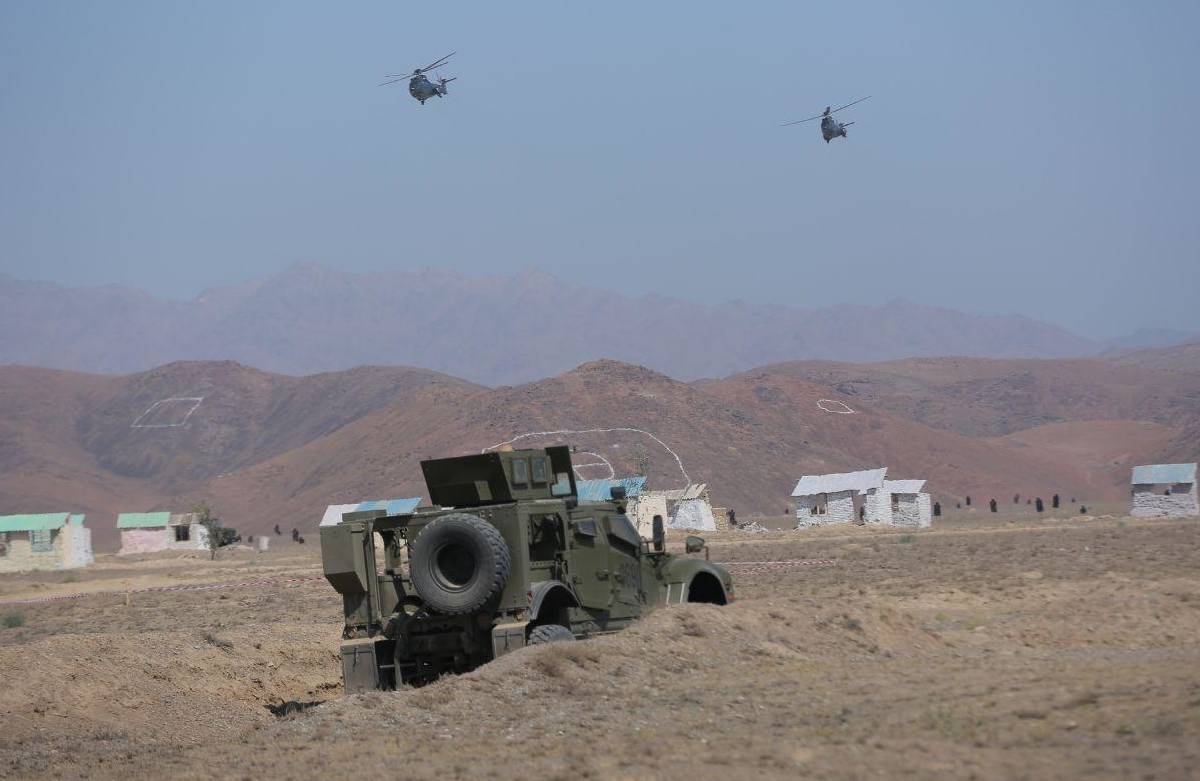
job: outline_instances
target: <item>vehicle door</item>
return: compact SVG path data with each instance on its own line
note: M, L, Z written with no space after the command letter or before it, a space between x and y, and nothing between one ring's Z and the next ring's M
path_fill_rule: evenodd
M568 564L571 583L583 607L595 610L609 610L613 602L612 577L609 543L601 520L594 514L589 513L571 517L569 524L569 537L570 555Z
M645 599L643 590L641 561L642 541L634 526L624 514L613 513L605 515L603 521L609 544L609 558L612 581L613 606L611 612L612 618L635 617L640 616Z

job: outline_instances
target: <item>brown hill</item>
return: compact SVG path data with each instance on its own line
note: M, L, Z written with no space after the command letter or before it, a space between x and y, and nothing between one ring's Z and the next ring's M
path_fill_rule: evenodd
M965 358L919 358L872 364L854 364L816 361L783 363L755 371L817 383L835 389L838 399L874 405L927 425L972 436L998 436L1052 423L1087 420L1143 420L1180 428L1200 415L1200 382L1192 373L1167 369L1173 363L1187 367L1187 348L1148 351L1158 358L1154 367L1101 359L1055 360L996 360Z
M1193 341L1176 346L1154 349L1147 349L1124 353L1113 358L1113 362L1128 366L1134 366L1143 368L1170 371L1200 372L1200 341Z
M95 514L93 526L101 542L112 542L112 518L117 512L153 509L181 493L192 492L209 478L287 452L428 386L471 387L468 383L429 371L402 367L371 367L301 378L270 374L230 362L179 362L138 374L122 376L93 375L17 366L0 366L0 505L10 512L72 510Z
M1168 455L1195 458L1197 439L1184 436L1196 426L1200 377L1186 372L1162 372L1095 361L981 361L942 359L874 365L784 364L704 383L683 383L639 366L611 361L590 362L560 376L519 386L488 389L421 369L371 367L308 377L277 376L232 363L178 363L122 378L0 366L0 507L9 512L68 509L90 512L99 545L113 544L116 511L185 507L202 498L213 503L229 523L251 534L273 527L312 529L325 504L423 494L418 463L424 458L473 452L530 431L634 428L652 433L676 451L690 480L710 483L716 502L747 512L781 513L799 474L887 466L892 477L923 477L941 500L1063 493L1091 501L1124 497L1129 464ZM675 488L685 481L672 455L644 433L614 431L542 438L536 442L563 441L609 458L617 472L633 473L639 447L649 455L652 485Z
M821 411L816 402L833 394L829 389L788 377L757 373L699 386L679 382L644 368L611 361L588 363L559 377L517 387L490 390L426 389L403 405L381 410L291 452L211 482L205 490L260 530L285 517L285 526L312 524L324 504L373 497L422 494L418 465L421 458L476 451L524 432L630 427L651 432L677 451L691 480L709 482L717 501L747 511L782 513L795 480L805 472L839 471L887 464L895 477L929 477L931 488L941 497L1067 492L1089 497L1117 498L1120 494L1109 473L1033 450L937 430L860 403L851 416ZM618 472L632 473L634 447L641 441L650 455L652 485L678 487L684 480L672 457L651 440L628 431L540 438L539 442L562 441L606 454Z

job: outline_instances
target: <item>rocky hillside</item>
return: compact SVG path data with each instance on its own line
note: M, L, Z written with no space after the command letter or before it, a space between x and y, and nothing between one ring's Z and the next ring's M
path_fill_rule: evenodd
M781 513L798 475L888 465L892 477L925 477L938 498L1067 494L1094 500L1122 498L1130 464L1160 460L1195 460L1200 454L1193 432L1200 423L1200 375L1097 361L972 361L940 359L863 365L817 363L768 366L715 381L685 383L643 367L610 360L587 363L550 379L490 389L423 369L371 367L300 377L271 374L230 362L179 362L128 376L93 375L22 367L0 367L0 508L8 512L67 510L89 512L100 547L113 545L116 512L187 507L200 499L212 502L231 524L253 534L279 525L312 529L326 504L422 494L420 459L474 452L530 431L637 429L543 437L529 442L568 442L592 463L600 453L619 473L633 472L639 452L649 457L652 485L673 488L688 479L710 483L716 502L750 512Z

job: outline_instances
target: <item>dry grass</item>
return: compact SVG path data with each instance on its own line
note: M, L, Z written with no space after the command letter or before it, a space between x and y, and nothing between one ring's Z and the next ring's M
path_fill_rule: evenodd
M322 582L254 589L138 595L127 608L121 593L27 607L31 625L0 630L0 751L10 758L7 772L20 777L308 778L356 772L412 778L480 778L499 774L541 778L673 778L1052 777L1186 777L1200 760L1200 682L1200 522L1185 521L1005 519L947 523L931 531L903 532L851 528L710 536L714 560L836 559L835 566L806 566L740 578L738 602L726 608L695 604L658 611L626 632L585 642L526 649L475 671L418 689L350 697L338 696L339 598ZM256 561L145 560L121 577L192 582L217 579L239 582L250 572L314 572L315 549ZM120 583L103 565L76 586ZM33 584L5 581L14 593Z

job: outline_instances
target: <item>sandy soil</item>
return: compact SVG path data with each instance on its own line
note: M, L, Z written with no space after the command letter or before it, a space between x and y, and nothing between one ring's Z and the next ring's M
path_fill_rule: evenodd
M24 625L0 630L0 778L337 778L353 770L396 778L929 778L1194 778L1200 747L1200 522L1079 517L1058 520L1004 516L948 519L932 531L848 529L709 534L713 559L730 563L738 575L739 600L729 607L685 606L658 611L624 634L522 651L476 671L416 690L341 697L337 651L341 611L337 595L321 580L296 580L319 573L316 549L284 546L260 557L242 550L220 561L162 556L127 562L106 557L95 569L71 575L0 576L0 601L89 591L84 598L0 607L0 618L19 616ZM248 582L265 578L291 581L221 589L128 593L130 588ZM316 705L281 718L270 710L288 699ZM826 559L836 563L766 566L750 562Z

